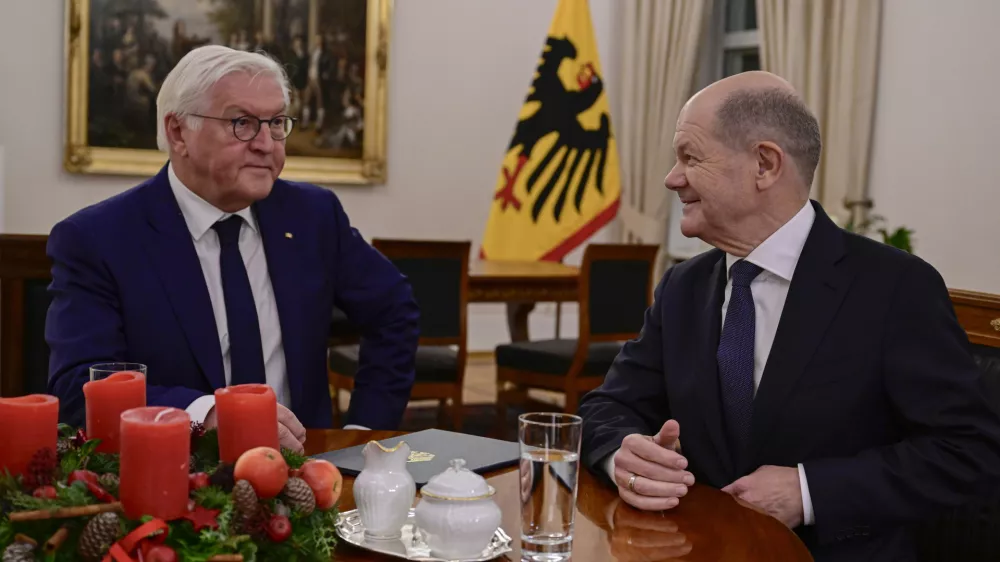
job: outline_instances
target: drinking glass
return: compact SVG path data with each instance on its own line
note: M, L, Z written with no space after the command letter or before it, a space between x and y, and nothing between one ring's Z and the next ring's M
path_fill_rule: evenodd
M569 560L572 547L582 428L582 418L574 415L555 413L527 413L519 416L521 524L522 559L542 562Z
M136 372L146 376L147 372L147 366L139 363L121 362L105 363L95 364L90 367L90 381L102 380L114 374L122 372Z

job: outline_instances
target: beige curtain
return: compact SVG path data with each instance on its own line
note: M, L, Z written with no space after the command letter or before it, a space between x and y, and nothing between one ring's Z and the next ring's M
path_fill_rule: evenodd
M622 227L622 242L633 243L661 244L661 250L657 276L662 272L667 238L667 229L672 194L663 187L663 179L674 163L672 143L677 114L692 92L697 69L699 44L702 38L710 3L703 0L628 0L621 2L620 35L623 39L621 69L621 93L618 97L618 133L623 191L619 215Z
M862 218L867 205L869 164L876 92L881 9L882 0L756 0L761 41L762 67L787 79L797 88L819 119L824 144L811 195L843 226L850 217L851 209L855 210L855 221Z

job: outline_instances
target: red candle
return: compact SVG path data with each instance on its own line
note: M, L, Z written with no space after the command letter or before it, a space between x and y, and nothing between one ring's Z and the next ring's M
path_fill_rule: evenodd
M86 431L88 438L102 440L97 448L98 452L117 454L119 450L120 417L123 412L130 409L146 406L146 380L143 374L136 372L121 372L110 375L106 378L85 383L83 389L86 400Z
M131 519L138 519L145 515L167 520L177 519L187 511L190 449L190 417L185 411L167 407L142 407L129 410L121 414L120 435L120 497L126 516Z
M15 476L24 473L33 456L41 449L50 448L55 453L58 434L59 399L49 395L36 394L20 397L0 398L0 475L5 469Z
M253 448L263 446L279 449L276 394L267 384L246 384L222 388L215 391L220 457L221 461L227 463L235 463L242 453Z

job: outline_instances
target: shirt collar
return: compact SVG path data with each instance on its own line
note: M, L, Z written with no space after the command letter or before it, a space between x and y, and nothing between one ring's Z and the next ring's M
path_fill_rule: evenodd
M813 225L816 213L811 203L807 201L803 208L794 216L751 252L745 259L776 276L790 282L804 246ZM726 258L727 272L734 263L741 258L727 253Z
M199 241L215 223L230 217L234 214L241 216L252 230L257 231L257 222L249 206L235 213L227 213L217 208L190 190L177 176L170 162L167 169L170 186L177 201L191 235L195 241Z

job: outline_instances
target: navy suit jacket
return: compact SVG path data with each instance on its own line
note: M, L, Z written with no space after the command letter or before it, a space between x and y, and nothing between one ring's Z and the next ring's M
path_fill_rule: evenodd
M721 326L721 308L727 279L724 253L716 249L670 268L659 284L639 338L624 345L601 387L584 397L579 410L585 421L582 447L586 464L604 478L602 463L630 433L655 434L667 419L679 420L682 449L698 482L720 488L764 465L794 467L803 462L814 511L816 525L795 529L817 561L914 560L916 547L906 526L964 502L981 490L996 486L1000 459L1000 420L989 405L964 332L958 323L943 279L929 264L909 254L839 229L815 202L817 216L796 267L770 354L754 401L748 459L737 466L725 436L716 356Z
M187 226L172 192L165 167L155 177L130 190L78 212L54 226L48 239L48 253L53 263L52 300L45 325L50 352L49 391L60 398L61 420L82 426L85 412L82 385L89 380L89 366L97 362L126 361L147 364L147 404L185 408L194 400L226 385L220 342L205 279ZM277 306L293 412L306 427L331 428L332 414L326 367L327 338L335 304L363 331L360 366L346 422L378 429L397 429L413 385L419 313L407 279L353 229L336 195L316 186L277 180L269 196L251 206L258 221Z

